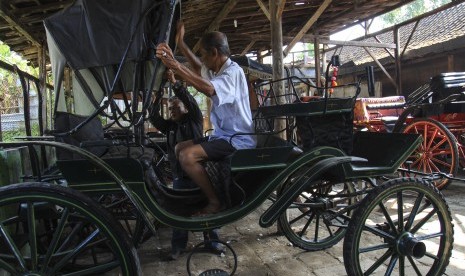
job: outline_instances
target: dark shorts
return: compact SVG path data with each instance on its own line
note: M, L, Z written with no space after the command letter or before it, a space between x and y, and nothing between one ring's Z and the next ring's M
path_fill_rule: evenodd
M206 153L208 157L208 160L215 161L219 161L230 155L237 150L227 141L223 139L217 139L210 141L209 142L208 137L203 137L193 140L194 144L198 144L203 148Z

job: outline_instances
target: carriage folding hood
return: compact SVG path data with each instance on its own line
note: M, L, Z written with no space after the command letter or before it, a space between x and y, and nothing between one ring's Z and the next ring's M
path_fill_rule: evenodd
M136 77L134 75L136 61L143 61L143 79L138 87L139 90L149 88L151 84L156 89L160 88L161 78L160 70L156 70L158 75L154 76L155 68L163 67L161 63L153 59L153 49L155 44L169 38L171 22L174 14L175 0L165 0L161 1L145 0L132 1L122 0L77 0L70 6L45 20L44 22L54 78L55 94L58 98L57 111L66 111L66 105L63 96L58 96L63 92L62 84L66 62L73 71L72 83L75 107L75 113L81 115L91 115L101 104L103 99L114 92L133 91ZM122 69L121 80L116 82L115 89L111 90L119 65L127 50L127 55ZM150 9L148 15L143 19L144 13ZM91 92L92 96L87 95L86 90ZM137 26L142 17L141 26ZM151 77L156 78L152 83Z

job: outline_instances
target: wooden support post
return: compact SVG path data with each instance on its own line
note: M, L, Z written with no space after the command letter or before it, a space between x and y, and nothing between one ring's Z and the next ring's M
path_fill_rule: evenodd
M41 47L38 48L38 53L39 75L39 88L40 92L39 95L41 95L42 99L41 113L42 121L42 126L46 129L51 126L47 126L47 103L48 101L47 96L47 91L46 86L47 82L46 75L47 77L46 70L46 50L45 43L43 43ZM43 135L43 132L39 134Z
M279 9L281 7L284 0L277 0L275 1L269 1L270 5L271 25L271 34L272 54L272 58L273 80L282 79L284 75L283 52L282 24L282 14L280 14ZM275 82L273 88L276 95L283 95L285 92L284 82ZM286 123L282 120L276 120L275 125L275 129L280 130L286 127ZM286 134L283 130L281 138L286 139ZM282 233L278 223L277 232ZM284 100L284 97L280 97L279 96L280 100Z
M321 75L324 75L326 81L330 81L331 80L326 80L326 76L327 60L327 54L326 50L327 48L327 44L322 44L320 40L320 45L322 45L322 51L320 51L321 55L320 59L321 65ZM323 86L325 85L324 83Z
M257 62L262 63L263 63L263 58L262 51L260 48L257 52Z
M204 133L207 133L207 135L211 135L211 131L213 128L213 127L210 116L212 107L211 100L211 98L209 97L204 97L204 101L207 108L206 117L205 115L203 123Z
M282 18L279 13L279 8L281 7L283 0L278 0L274 1L270 1L271 27L272 58L273 80L283 79L284 75L283 50L282 25ZM275 93L278 95L284 94L284 82L279 82L274 89Z
M319 38L317 37L315 37L314 42L314 50L315 68L315 74L316 82L317 86L321 86L321 75L322 77L321 68L321 62L319 44Z
M402 86L401 67L401 63L400 44L399 27L396 25L393 31L394 37L394 43L396 44L395 53L395 62L396 82L396 95L401 95L402 93Z
M72 72L69 67L66 66L64 69L63 84L63 89L57 90L58 91L62 93L59 97L62 97L65 101L67 112L73 112L72 108L71 103L69 99L72 95L71 93L72 85L72 79L71 74ZM57 96L56 94L55 97Z
M447 68L448 72L453 72L455 71L454 66L455 68L454 63L454 55L450 54L448 55L448 59Z

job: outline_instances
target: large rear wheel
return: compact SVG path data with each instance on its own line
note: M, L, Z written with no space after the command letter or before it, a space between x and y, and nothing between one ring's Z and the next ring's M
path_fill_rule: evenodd
M0 188L0 271L7 275L94 275L107 273L111 275L140 275L141 273L137 252L121 226L110 214L94 201L77 191L59 186L43 183L23 183Z
M348 275L435 275L443 275L450 259L453 245L453 227L449 208L444 198L433 185L422 180L409 178L400 178L391 180L376 188L362 200L359 207L354 212L345 237L343 251L345 267Z
M401 132L408 133L421 134L423 139L422 143L407 160L409 163L408 167L414 171L426 173L442 172L452 176L456 175L459 167L459 154L455 137L443 124L435 120L424 118L417 119L404 127ZM439 180L434 181L434 185L439 189L445 188L452 180L444 178ZM417 176L413 173L408 175L413 177ZM406 162L403 167L407 167Z

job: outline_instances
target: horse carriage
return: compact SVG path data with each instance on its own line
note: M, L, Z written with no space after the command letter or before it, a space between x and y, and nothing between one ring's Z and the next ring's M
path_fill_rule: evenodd
M294 92L283 95L264 94L255 116L258 148L239 150L218 165L211 165L220 170L218 180L212 180L228 204L227 210L207 216L196 217L187 212L202 209L205 199L199 190L176 190L164 184L157 166L162 158L159 145L146 134L144 123L154 95L161 98L165 82L163 64L153 56L154 45L166 40L174 47L172 26L179 17L179 1L102 1L81 0L45 21L53 69L56 94L54 128L49 136L25 137L15 142L0 143L2 149L23 146L28 147L33 174L27 177L27 181L0 188L0 271L6 275L91 275L99 274L138 275L142 272L136 248L141 241L143 229L156 233L158 224L193 231L205 231L233 223L250 213L275 194L275 199L261 216L259 222L262 227L270 227L277 221L285 236L296 246L311 252L330 247L344 238L344 261L348 276L380 272L389 275L396 274L441 275L447 267L453 246L453 227L449 208L444 198L432 184L432 178L382 178L396 172L422 142L418 134L360 132L353 134L353 108L361 83L352 84L356 96L347 98L321 98L302 103ZM65 65L72 69L74 102L70 104L63 96L62 82ZM278 137L282 132L297 130L298 142ZM45 149L55 154L48 162L44 162ZM110 127L102 127L102 117L110 118ZM281 121L289 122L284 129L274 127ZM271 88L279 81L263 83Z
M459 167L463 167L465 160L463 145L465 116L464 109L465 73L461 72L454 73L443 73L431 78L430 82L421 86L406 97L402 96L396 96L377 98L358 98L355 108L355 125L357 129L378 132L390 132L413 133L421 134L424 142L408 159L408 164L404 167L408 167L412 170L428 174L440 172L453 176L457 175ZM451 179L445 178L434 182L437 188L442 189L451 183Z

